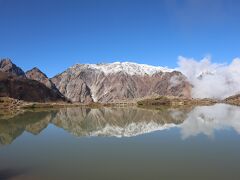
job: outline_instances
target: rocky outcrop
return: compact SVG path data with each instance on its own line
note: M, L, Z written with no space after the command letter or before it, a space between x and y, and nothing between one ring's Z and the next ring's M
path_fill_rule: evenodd
M35 80L43 84L50 89L60 96L64 97L59 91L54 84L42 71L35 67L35 68L32 69L26 72L26 77L29 79Z
M33 102L39 102L60 101L65 101L65 98L59 95L59 94L52 90L48 88L43 84L37 81L28 79L26 78L19 77L12 74L1 72L0 73L0 97L10 97L16 99Z
M36 68L34 68L30 70L25 73L27 78L30 79L38 81L42 83L47 87L51 89L55 89L56 88L55 86L48 78L42 71L35 67Z
M96 102L113 102L133 99L156 95L167 95L191 98L191 86L184 75L179 72L164 68L125 62L127 63L96 64L78 64L57 75L51 79L62 94L73 101L81 101L82 98L90 97ZM83 88L84 97L77 89L81 89Z
M25 74L23 70L14 64L12 62L10 59L1 59L0 64L0 71L2 72L9 73L13 75L18 76L25 77Z
M2 59L0 62L0 97L8 97L20 100L35 102L39 102L60 101L65 101L66 98L61 94L52 82L48 79L46 75L36 68L33 69L25 74L23 70L17 66L9 59Z
M66 77L63 77L68 79L65 80L69 83L59 83L63 80L60 78L63 78L62 76L57 76L53 79L52 79L55 83L60 92L66 97L70 100L74 102L88 103L93 102L92 96L91 95L91 91L90 89L85 82L81 79L76 77L77 78L69 78L69 81L67 75Z

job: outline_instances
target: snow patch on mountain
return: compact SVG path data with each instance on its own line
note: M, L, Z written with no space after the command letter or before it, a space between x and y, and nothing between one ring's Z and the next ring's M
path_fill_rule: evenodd
M122 72L131 75L152 75L159 72L171 72L175 70L171 69L170 69L166 67L154 66L144 64L140 64L131 62L116 62L112 63L94 64L77 64L70 68L71 69L75 69L80 71L86 69L91 69L100 71L107 75L108 74L112 74Z

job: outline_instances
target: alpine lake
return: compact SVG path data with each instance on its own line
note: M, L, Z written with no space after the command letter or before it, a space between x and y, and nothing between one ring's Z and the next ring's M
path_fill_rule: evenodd
M190 180L197 179L240 180L240 107L223 104L216 104L211 106L199 106L188 108L175 108L145 109L132 106L128 107L113 107L91 108L76 107L53 109L29 110L20 113L0 116L0 179L18 180L21 179L28 180L50 179L48 180L75 179L90 180L94 179L103 180L142 180L179 179Z

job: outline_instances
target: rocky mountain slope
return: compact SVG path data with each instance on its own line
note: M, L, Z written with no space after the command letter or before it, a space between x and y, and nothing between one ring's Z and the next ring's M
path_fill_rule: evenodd
M7 58L3 59L1 59L0 64L0 72L10 73L10 74L23 77L26 77L24 71L20 68L14 64L13 64L11 60Z
M73 102L89 103L94 102L101 102L105 103L131 100L148 96L154 96L158 95L165 96L173 96L189 98L191 97L191 86L184 75L177 71L166 68L126 62L120 63L120 62L105 64L78 64L72 67L50 79L41 71L37 68L33 68L25 73L22 69L13 64L10 59L3 59L0 63L0 70L2 78L1 82L2 86L1 95L28 101L39 101L43 102L48 101L63 100L65 97ZM30 89L32 92L28 93Z
M8 73L0 72L0 97L10 97L16 99L33 102L38 102L59 101L63 101L66 99L65 98L56 93L52 90L48 88L43 84L37 81L19 77L12 75Z
M46 86L43 82L30 79L27 78L26 75L23 70L18 67L14 64L8 59L4 59L0 61L0 97L9 97L21 100L36 102L60 101L65 101L65 97L56 89L52 89Z
M35 80L43 84L47 87L52 90L57 94L62 97L64 97L59 91L54 84L42 71L35 67L36 68L34 68L30 70L25 73L27 78L30 79Z
M116 63L104 64L78 64L57 75L51 79L61 93L71 100L83 102L92 100L95 102L113 102L138 98L155 95L166 95L190 98L191 96L191 86L184 75L179 72L166 68L133 63L125 62L121 63L117 61Z
M38 81L44 84L45 84L45 86L51 89L57 88L55 86L42 71L35 67L36 68L34 68L30 70L25 73L27 78L30 79Z

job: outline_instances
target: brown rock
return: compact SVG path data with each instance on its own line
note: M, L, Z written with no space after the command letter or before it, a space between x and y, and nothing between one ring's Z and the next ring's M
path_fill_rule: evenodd
M36 67L26 72L26 77L29 79L35 80L40 82L44 84L45 84L45 86L51 89L55 88L55 86L48 78L44 73L37 68Z
M73 102L89 103L94 101L93 100L91 94L91 90L83 80L78 78L71 78L71 80L72 81L65 80L69 83L61 83L60 85L61 79L61 78L65 78L67 79L71 77L66 76L64 77L60 76L57 76L53 79L52 79L55 83L60 92Z
M0 72L0 97L10 97L16 99L33 102L40 102L59 101L63 101L66 99L65 98L59 95L59 94L52 90L48 88L43 84L37 81L24 78L16 76L13 75L8 73Z
M53 91L60 96L64 98L64 95L61 94L54 84L42 71L35 67L35 68L32 69L26 72L26 77L29 79L31 79L39 82L45 85L45 86Z
M134 63L123 63L123 67L118 65L117 67L111 66L112 72L109 73L98 69L104 67L109 71L109 64L91 65L76 65L70 68L64 72L58 75L51 79L56 86L62 94L73 101L78 101L83 98L77 89L81 89L81 87L84 82L89 89L88 95L92 97L95 102L113 102L138 98L155 95L166 95L182 97L191 98L191 86L188 82L186 78L182 73L175 71L163 71L159 70L154 73L150 74L142 72L141 66ZM140 68L135 71L128 73L128 69L122 69L118 70L120 68L129 68L131 69ZM131 68L133 64L134 68Z
M9 73L14 75L17 76L25 77L25 74L23 70L14 64L12 62L10 59L2 59L0 62L0 71L3 72Z

